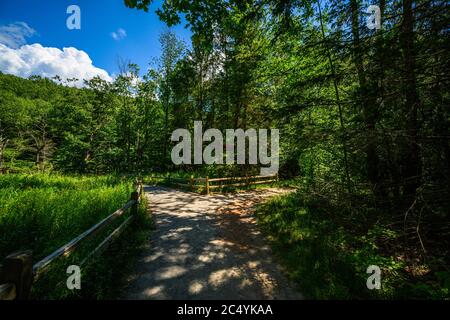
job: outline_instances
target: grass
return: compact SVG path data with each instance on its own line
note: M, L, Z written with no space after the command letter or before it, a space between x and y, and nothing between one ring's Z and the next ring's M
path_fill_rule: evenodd
M425 275L413 275L407 271L412 267L411 263L394 255L386 254L380 245L380 240L390 243L398 243L400 235L396 232L376 223L367 225L356 217L352 218L351 214L343 207L339 207L306 192L299 192L277 197L257 208L256 215L260 225L272 244L276 255L287 271L289 276L298 286L301 292L309 299L448 299L450 274L443 265L437 266L427 262L420 266L428 271ZM366 272L369 265L378 265L382 271L382 282L381 290L367 290L366 282L369 275ZM338 217L348 216L347 220Z
M94 176L90 177L72 176L64 176L56 174L22 174L0 176L0 258L20 250L32 250L34 263L43 258L122 206L128 201L133 188L133 179L114 176ZM143 208L135 225L129 228L113 246L99 258L82 268L82 291L70 291L65 287L66 269L69 264L78 264L104 237L110 231L121 223L125 217L119 219L111 227L85 243L68 259L59 259L48 273L33 286L33 297L39 299L57 299L66 298L101 299L112 298L118 294L119 282L126 270L128 262L132 262L142 238L141 231L148 230L149 226Z

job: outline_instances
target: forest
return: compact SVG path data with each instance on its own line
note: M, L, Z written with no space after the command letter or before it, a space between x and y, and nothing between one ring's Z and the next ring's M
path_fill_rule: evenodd
M280 131L280 178L285 184L297 188L297 193L275 199L259 207L257 213L259 221L292 279L298 282L306 296L312 298L450 298L450 118L449 4L445 1L423 0L380 0L373 3L364 0L326 1L253 0L205 1L172 0L163 2L157 13L169 28L160 35L161 56L147 66L139 66L125 59L118 61L120 72L111 83L96 77L76 88L74 79L31 77L27 79L0 73L0 172L36 172L83 175L172 173L212 177L243 176L259 171L255 165L174 165L171 160L171 133L178 128L193 130L195 121L202 121L204 129L271 128ZM368 292L365 286L368 265L380 265L385 281L382 290ZM382 24L379 29L368 28L366 9L371 3L379 6ZM192 33L191 43L182 42L170 28L183 22ZM153 10L152 0L124 0L130 10Z

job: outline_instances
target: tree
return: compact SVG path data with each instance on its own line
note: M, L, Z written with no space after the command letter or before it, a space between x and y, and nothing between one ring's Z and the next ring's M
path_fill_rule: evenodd
M176 36L172 31L168 30L160 35L160 39L159 39L162 51L161 58L159 59L158 72L158 80L160 85L159 87L160 91L159 93L164 112L163 147L163 155L164 159L168 159L169 124L173 95L173 90L171 86L171 80L174 70L176 64L182 56L184 49L184 45Z

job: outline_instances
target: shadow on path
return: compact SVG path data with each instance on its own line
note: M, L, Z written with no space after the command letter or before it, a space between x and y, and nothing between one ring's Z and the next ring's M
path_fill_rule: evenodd
M287 191L272 189L262 189L236 194L206 196L159 187L146 187L145 191L149 201L150 210L154 216L156 228L152 233L133 274L128 277L123 299L302 299L301 295L291 287L274 261L269 247L258 230L256 223L251 214L254 204L270 197Z

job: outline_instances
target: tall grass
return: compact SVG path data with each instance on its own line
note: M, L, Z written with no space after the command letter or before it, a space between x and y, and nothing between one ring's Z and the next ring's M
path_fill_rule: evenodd
M25 249L33 250L34 259L40 259L62 245L126 203L132 190L132 182L114 177L68 177L56 175L7 175L0 177L0 254L3 257L14 251Z
M32 250L34 262L38 261L86 230L122 206L129 200L130 194L133 190L133 179L114 176L97 176L93 177L67 176L52 174L22 174L0 176L0 259L17 250ZM55 277L50 276L40 285L36 285L37 298L59 298L63 297L96 298L111 297L110 293L104 292L105 288L111 285L108 279L98 279L101 285L97 287L93 286L88 294L79 292L75 294L62 290L58 290L54 293L48 292L56 283ZM72 263L77 264L102 238L102 233L81 247L79 252L58 267ZM99 258L96 269L108 269L116 278L115 267L105 258ZM58 281L67 276L60 267ZM88 277L92 278L92 268Z

